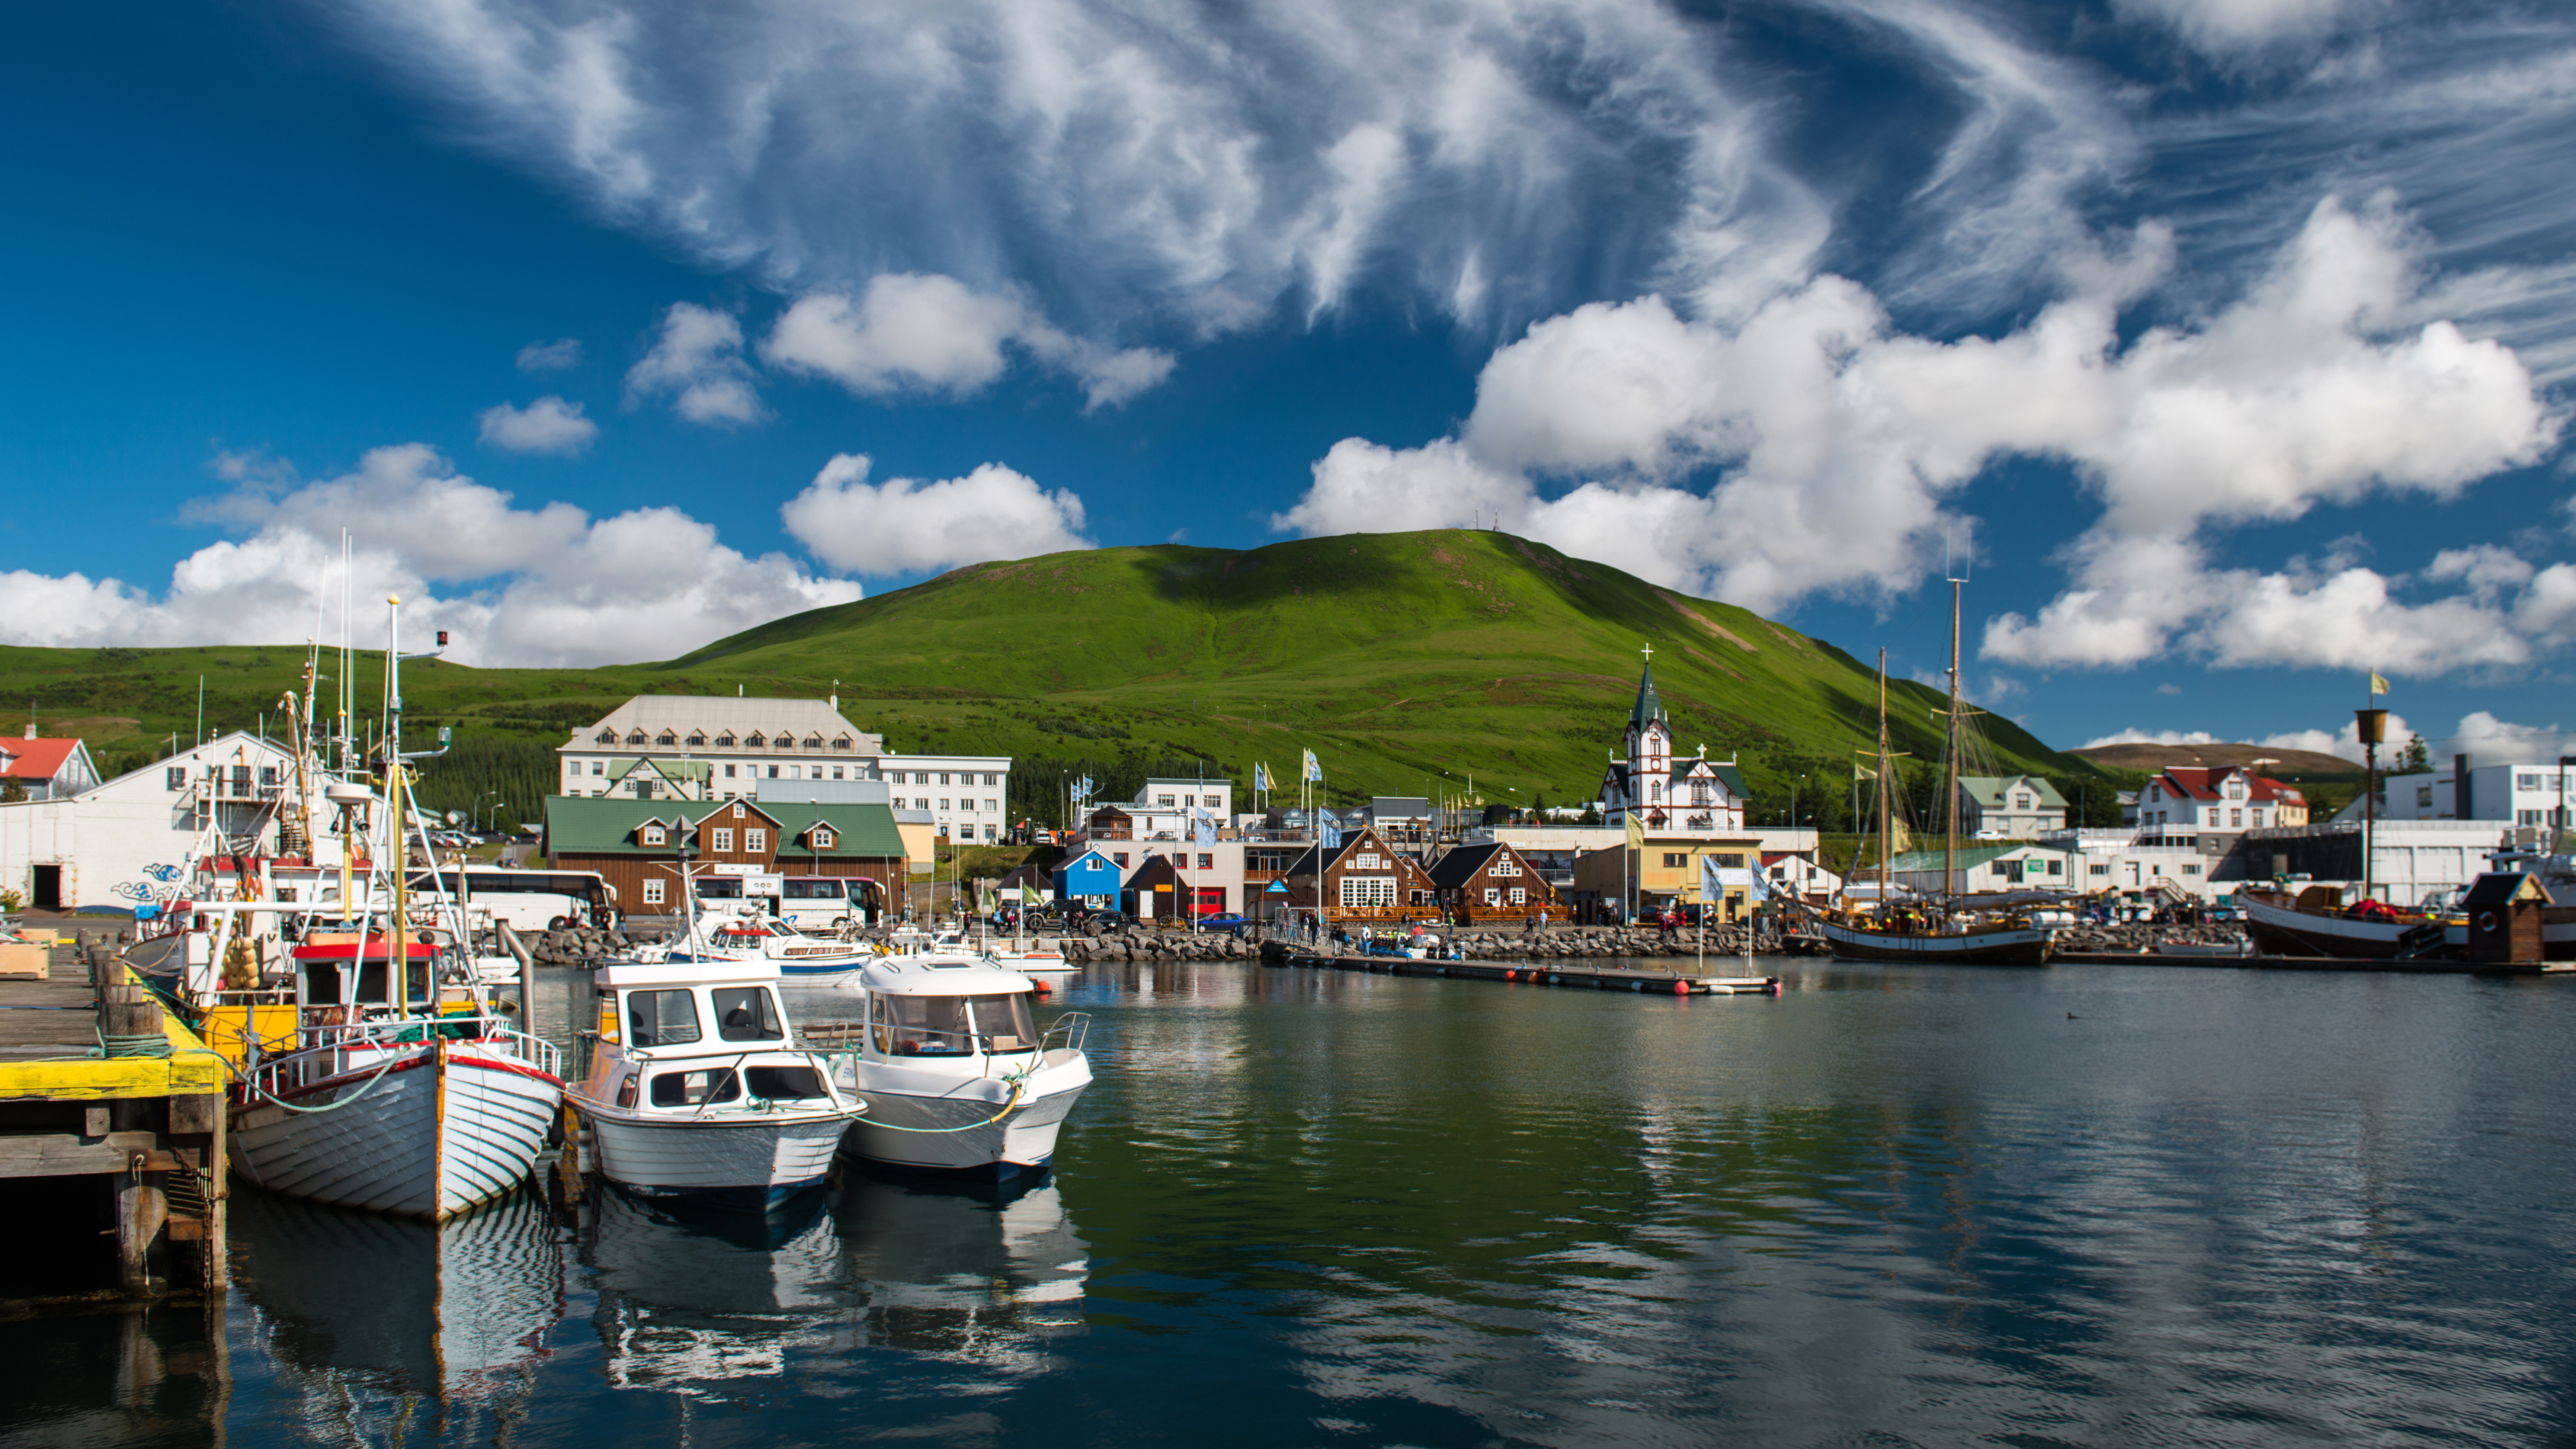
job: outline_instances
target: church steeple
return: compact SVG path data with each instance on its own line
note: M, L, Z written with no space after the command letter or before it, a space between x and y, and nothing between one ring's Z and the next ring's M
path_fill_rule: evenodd
M1651 646L1647 645L1641 651L1646 657L1636 701L1631 718L1631 737L1641 733L1649 723L1664 722L1669 728L1669 718L1657 691L1651 669Z

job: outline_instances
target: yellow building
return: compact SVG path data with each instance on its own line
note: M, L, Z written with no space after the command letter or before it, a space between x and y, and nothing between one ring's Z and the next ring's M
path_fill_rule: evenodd
M1640 915L1653 914L1675 905L1692 906L1700 903L1703 859L1712 857L1721 869L1750 871L1761 869L1761 839L1757 834L1648 833L1641 844L1588 852L1576 857L1572 891L1585 916L1618 912L1624 888L1629 906ZM1751 910L1743 887L1729 888L1722 903L1711 902L1712 914L1718 920L1743 919Z

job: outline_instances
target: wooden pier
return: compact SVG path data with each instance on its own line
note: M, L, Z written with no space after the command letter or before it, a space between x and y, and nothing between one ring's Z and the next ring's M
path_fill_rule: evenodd
M1777 976L1733 977L1600 966L1577 960L1527 963L1422 959L1379 955L1349 955L1289 949L1274 941L1265 946L1261 959L1268 966L1472 980L1598 990L1616 990L1658 995L1723 995L1778 994L1781 984Z
M86 949L69 943L0 948L0 1178L10 1179L0 1210L17 1266L0 1269L0 1297L24 1297L35 1278L40 1296L148 1298L223 1290L228 1280L223 1242L226 1063L177 1022L104 944Z

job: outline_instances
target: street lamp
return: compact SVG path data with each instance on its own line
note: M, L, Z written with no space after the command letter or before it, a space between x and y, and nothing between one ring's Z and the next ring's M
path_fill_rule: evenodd
M478 834L481 830L481 818L480 808L483 801L489 799L499 799L500 791L486 791L478 795L469 807L469 816L477 822Z

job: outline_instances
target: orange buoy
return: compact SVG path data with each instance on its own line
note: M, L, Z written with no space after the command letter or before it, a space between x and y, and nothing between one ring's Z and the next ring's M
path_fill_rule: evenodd
M1674 983L1675 994L1684 995L1690 994L1690 987L1687 980L1677 978Z

